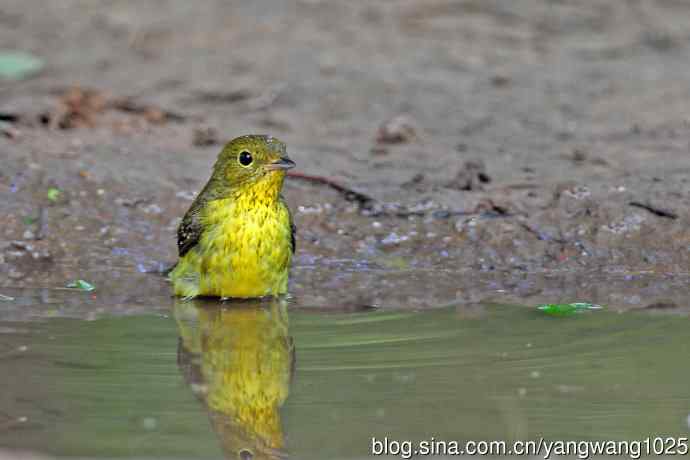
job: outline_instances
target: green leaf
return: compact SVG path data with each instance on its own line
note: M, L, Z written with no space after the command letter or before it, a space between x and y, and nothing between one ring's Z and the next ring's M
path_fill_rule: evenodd
M542 304L537 306L538 310L548 315L555 316L569 316L577 313L581 313L587 311L603 309L600 305L581 302L576 303L564 304Z
M53 202L57 202L62 192L61 190L55 187L50 187L47 192L47 197L49 201Z
M65 287L78 289L80 290L89 292L95 290L95 286L88 282L81 279L79 279L75 281L70 283Z
M31 54L19 51L5 50L0 50L0 78L11 80L22 80L40 71L44 66L43 60Z
M27 216L23 218L23 223L28 226L28 225L32 225L38 221L38 217L28 216Z

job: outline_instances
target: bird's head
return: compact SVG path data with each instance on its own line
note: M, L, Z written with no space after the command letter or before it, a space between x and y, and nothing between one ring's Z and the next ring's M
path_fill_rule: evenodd
M214 175L216 179L222 181L230 188L235 190L260 184L267 187L275 187L279 192L286 171L296 165L288 156L285 144L276 138L265 135L246 135L231 140L222 150L214 167Z

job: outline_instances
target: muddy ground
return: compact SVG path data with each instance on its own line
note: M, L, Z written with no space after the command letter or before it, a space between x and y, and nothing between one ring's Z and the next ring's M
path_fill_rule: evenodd
M185 1L111 2L1 0L0 41L2 48L29 51L45 60L46 68L32 79L0 82L0 293L12 297L24 288L45 288L3 303L6 315L75 314L169 307L169 285L154 271L175 261L175 226L206 178L223 141L245 133L269 133L286 141L300 173L326 177L372 198L362 203L322 185L290 178L284 187L300 232L291 290L297 307L326 309L413 308L482 301L595 301L617 308L688 309L690 125L690 2L680 1L414 0L392 1ZM78 298L61 288L78 277L94 283L98 290Z

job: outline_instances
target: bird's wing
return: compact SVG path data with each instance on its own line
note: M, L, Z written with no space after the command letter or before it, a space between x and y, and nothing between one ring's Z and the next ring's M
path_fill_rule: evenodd
M296 247L296 242L295 237L296 231L296 227L294 223L291 218L290 222L291 234L291 249L293 254L295 253Z
M280 200L287 211L288 215L289 222L290 228L290 240L291 250L294 255L296 248L296 241L295 237L296 233L296 228L292 214L292 213L283 196L281 194Z
M181 258L198 243L203 229L199 213L199 207L195 206L192 206L184 217L178 228L177 237L178 235L178 253L180 258Z

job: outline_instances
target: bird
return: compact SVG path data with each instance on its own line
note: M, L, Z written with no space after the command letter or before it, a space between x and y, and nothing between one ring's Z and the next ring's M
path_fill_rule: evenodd
M234 300L228 303L217 302L212 299L175 300L173 312L178 326L179 337L177 355L178 368L191 390L207 411L212 428L217 435L226 456L233 459L276 460L286 458L284 433L280 410L288 396L296 359L294 342L289 333L289 322L286 298L279 298L260 300Z
M290 263L295 250L295 227L291 213L281 193L286 171L296 166L287 154L286 144L269 135L244 135L236 138L227 143L218 156L209 179L184 216L177 230L178 261L169 275L176 296L189 299L197 297L242 298L258 298L287 294Z

